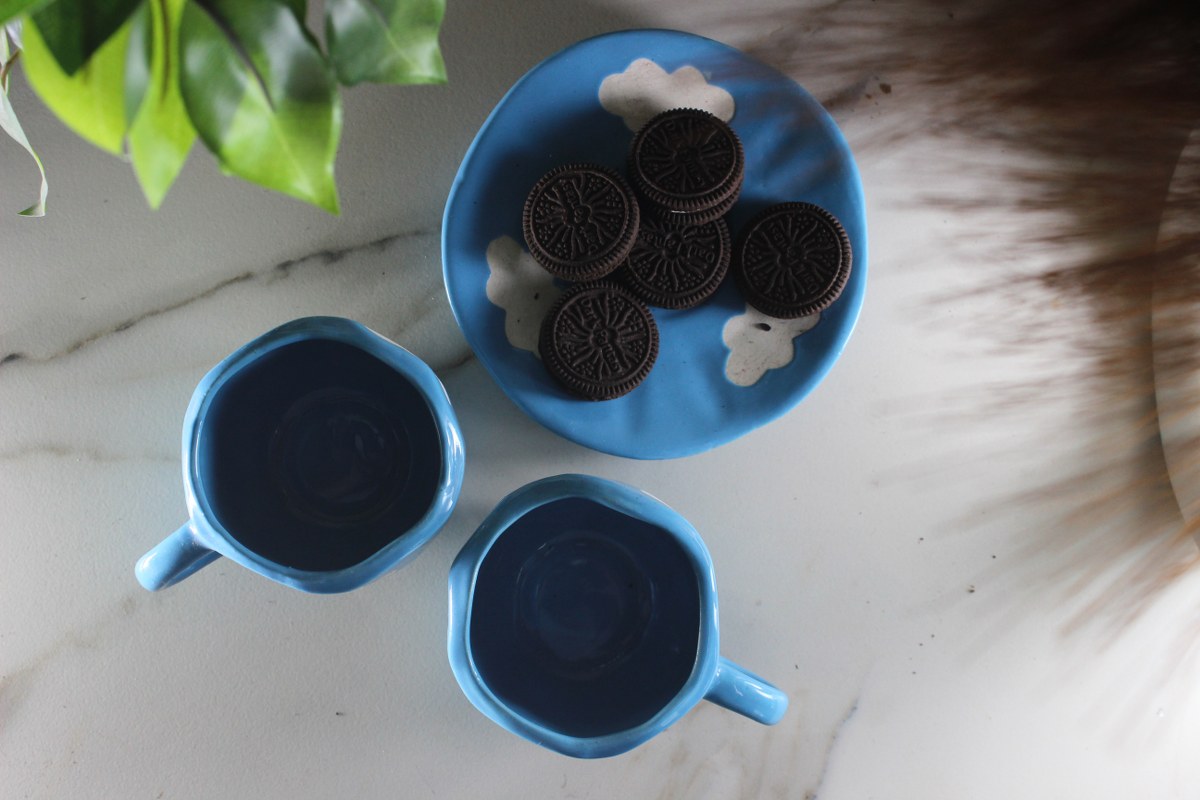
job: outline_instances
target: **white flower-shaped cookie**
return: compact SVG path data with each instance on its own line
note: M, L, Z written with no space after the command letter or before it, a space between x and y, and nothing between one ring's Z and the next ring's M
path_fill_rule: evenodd
M732 119L735 107L732 95L723 88L709 84L701 72L693 66L684 66L670 73L648 58L638 58L626 70L606 77L599 87L599 100L607 111L623 118L630 131L637 131L654 115L666 110L678 108L691 108L706 111L727 122Z
M790 363L794 357L794 339L814 327L820 319L820 313L789 320L770 317L747 305L745 313L731 318L725 325L722 332L723 341L730 351L725 368L726 377L737 386L749 386L757 383L768 370L781 367Z
M487 249L486 256L490 274L486 284L486 293L489 301L505 311L505 336L514 347L538 354L538 338L542 320L561 292L555 285L550 274L543 269L521 245L509 236L502 236L492 241Z

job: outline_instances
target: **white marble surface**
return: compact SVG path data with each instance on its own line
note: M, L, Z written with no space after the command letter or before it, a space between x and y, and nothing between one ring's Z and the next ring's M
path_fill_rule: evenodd
M992 294L937 300L984 281L964 255L983 238L971 221L911 201L916 166L934 163L944 146L920 140L860 155L870 217L871 275L862 319L843 359L808 401L774 424L711 453L670 462L636 463L583 450L534 425L493 384L456 330L441 286L438 227L449 184L474 131L507 87L538 60L582 37L624 27L671 26L739 43L762 31L740 13L673 2L645 9L637 2L478 4L450 2L443 41L452 82L447 88L362 88L349 92L338 170L344 212L339 219L220 175L207 155L197 150L159 213L148 212L127 166L72 138L17 84L14 98L51 174L51 214L42 220L17 219L37 176L17 146L0 141L0 708L0 798L595 798L608 797L898 799L1194 797L1200 781L1200 668L1184 653L1195 638L1200 584L1186 578L1134 624L1117 631L1104 604L1078 622L1099 589L1091 577L1123 568L1114 555L1136 516L1070 525L1056 503L1017 502L1018 494L1077 467L1093 434L1061 399L995 410L988 386L1021 379L1054 362L1054 351L999 352L974 323L1006 309ZM706 538L718 571L724 653L778 683L793 699L783 723L766 729L704 703L667 732L628 755L598 762L573 761L527 743L485 720L460 693L445 660L446 574L454 554L497 500L526 481L567 470L613 477L648 489L691 519ZM132 578L135 559L184 520L178 430L191 390L204 371L239 344L284 320L316 312L354 317L411 349L438 369L459 412L469 458L462 500L450 523L414 563L350 595L305 596L222 561L162 594L146 594ZM865 97L837 115L852 139L883 116L907 114L902 84L885 96L864 75Z

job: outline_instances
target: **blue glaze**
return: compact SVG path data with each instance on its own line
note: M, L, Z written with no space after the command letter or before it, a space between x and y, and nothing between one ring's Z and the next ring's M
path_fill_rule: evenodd
M711 559L698 533L682 516L648 494L620 483L583 475L562 475L528 484L501 501L459 553L450 572L449 660L461 688L476 708L507 729L545 747L570 756L591 758L613 756L638 746L678 720L703 698L763 723L775 724L787 709L787 699L777 688L719 655L716 589Z
M843 351L859 315L866 288L867 242L864 195L852 154L836 125L816 100L787 77L724 44L678 31L636 30L608 34L578 43L541 63L514 85L492 112L466 154L446 204L442 238L444 279L454 315L473 349L509 397L537 422L573 441L611 454L644 459L673 458L701 452L732 440L788 412L820 382ZM670 72L690 64L734 97L736 108L731 124L745 145L746 171L741 198L728 218L734 234L756 212L777 201L800 200L816 203L837 216L850 236L854 265L845 291L812 330L794 340L795 355L790 365L767 372L753 387L736 386L724 376L727 349L721 337L726 321L744 312L744 302L730 279L707 304L687 311L653 310L661 336L659 358L644 384L622 398L598 403L581 401L558 387L532 353L512 347L504 333L504 312L486 298L488 244L504 235L522 243L521 212L528 189L550 168L572 161L591 161L622 170L633 134L599 103L598 90L603 79L645 56Z
M183 428L183 474L190 521L139 560L135 574L146 589L157 590L174 584L223 555L273 580L308 592L331 593L355 589L405 562L436 534L456 504L464 471L463 444L457 421L443 386L428 366L404 349L355 322L330 316L295 320L255 339L219 363L199 384L188 407Z

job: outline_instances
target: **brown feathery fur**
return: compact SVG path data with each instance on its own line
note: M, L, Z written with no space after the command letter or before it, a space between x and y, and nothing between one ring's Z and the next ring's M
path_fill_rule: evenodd
M907 112L887 118L882 133L854 143L858 149L890 145L897 137L946 133L1013 156L1002 173L1020 192L941 195L932 201L967 214L1001 203L1027 221L1015 259L1051 251L1062 255L1054 264L1015 279L1008 269L987 290L1012 293L1049 290L1066 305L1085 309L1088 324L1081 331L1052 328L1054 336L1069 334L1085 369L1072 375L1070 385L1049 386L1044 375L1029 386L1013 388L1007 399L1033 403L1045 391L1070 391L1101 433L1086 466L1019 499L1070 508L1061 530L1032 545L1041 552L1078 553L1094 524L1136 510L1140 522L1108 556L1132 564L1117 576L1108 575L1079 620L1103 616L1129 622L1164 588L1200 564L1194 548L1180 546L1200 530L1200 522L1185 523L1175 504L1162 454L1154 390L1156 379L1171 380L1200 371L1199 324L1151 333L1152 315L1173 309L1200 310L1200 145L1186 150L1190 163L1178 163L1190 133L1200 125L1200 4L1194 0L1058 0L888 0L844 0L826 5L769 12L774 32L746 49L800 79L818 74L835 89L825 99L837 117L839 102L864 89L864 76L882 76L876 92L903 86ZM1007 347L1037 347L1036 326L1008 324L991 332ZM1102 568L1088 570L1064 556L1059 577L1072 591L1101 578ZM1174 226L1158 235L1169 184ZM1200 466L1200 444L1186 449L1189 462Z

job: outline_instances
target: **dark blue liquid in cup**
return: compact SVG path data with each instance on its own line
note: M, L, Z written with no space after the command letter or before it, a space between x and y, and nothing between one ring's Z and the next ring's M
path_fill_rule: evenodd
M673 537L662 529L584 498L564 498L539 507L523 515L496 540L481 564L475 586L469 634L476 667L487 686L509 707L540 724L570 736L593 737L622 731L647 721L674 698L689 678L696 660L700 622L700 603L694 566Z
M353 346L337 341L311 339L280 346L238 371L215 392L200 434L195 466L215 519L242 545L276 564L312 571L338 570L361 562L403 534L427 513L435 496L443 459L435 419L421 393L403 376L377 358Z

